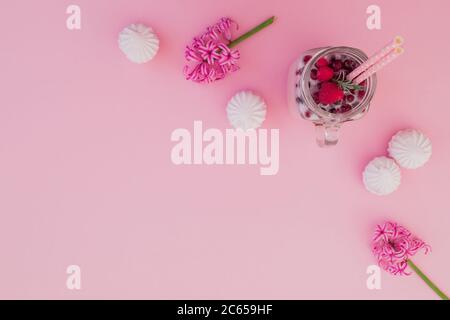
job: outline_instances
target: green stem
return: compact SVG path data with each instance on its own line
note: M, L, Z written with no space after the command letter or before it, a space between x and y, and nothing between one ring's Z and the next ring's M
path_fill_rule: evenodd
M408 265L413 269L416 273L432 290L443 300L449 300L449 297L442 292L423 272L410 260L407 260Z
M364 86L357 85L352 83L348 81L344 81L335 79L331 80L334 82L345 91L354 90L360 90L364 89Z
M275 18L273 15L272 17L268 19L262 23L242 35L229 43L227 47L232 48L234 47L243 41L247 39L255 34L273 23Z

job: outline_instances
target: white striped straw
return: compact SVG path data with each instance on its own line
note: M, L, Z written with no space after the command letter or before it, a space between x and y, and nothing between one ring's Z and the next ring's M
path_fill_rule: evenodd
M357 77L360 74L365 71L380 60L394 49L394 48L399 47L404 43L404 39L400 36L396 36L390 43L380 50L357 68L353 71L347 76L347 80L351 81Z
M390 63L394 60L399 56L404 53L404 49L401 47L397 47L389 54L383 58L367 70L365 71L355 79L353 81L354 84L359 84Z

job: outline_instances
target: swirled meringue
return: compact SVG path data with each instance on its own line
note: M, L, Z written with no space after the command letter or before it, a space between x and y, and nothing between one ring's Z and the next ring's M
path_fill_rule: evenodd
M140 64L152 60L159 50L159 40L153 29L142 24L131 24L122 30L118 40L120 48L130 61Z
M425 136L422 132L412 129L409 129L400 131L394 135L389 143L388 151L390 156L396 160L396 161L401 167L409 169L415 169L421 167L430 159L432 152L432 145L430 139Z
M387 195L397 190L401 182L401 173L399 168L395 161L389 158L385 157L377 157L370 162L366 167L363 173L363 181L365 186L368 191L377 195Z
M259 96L250 91L241 91L234 95L229 102L227 108L227 115L229 120L231 124L234 128L239 128L245 130L251 129L255 129L261 126L265 119L267 106L263 99Z

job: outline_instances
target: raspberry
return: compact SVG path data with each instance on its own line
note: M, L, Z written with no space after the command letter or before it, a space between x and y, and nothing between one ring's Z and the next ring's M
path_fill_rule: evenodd
M326 58L323 57L319 59L316 63L316 65L318 68L328 66L328 62Z
M344 92L339 88L337 84L330 82L327 82L323 83L319 92L319 99L320 103L325 104L325 105L332 104L343 99L344 95Z
M333 78L334 74L334 70L329 67L325 66L319 68L317 74L317 79L320 81L327 81Z

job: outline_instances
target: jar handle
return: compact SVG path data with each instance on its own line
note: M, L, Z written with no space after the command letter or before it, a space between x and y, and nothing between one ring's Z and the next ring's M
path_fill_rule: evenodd
M328 147L336 145L338 141L339 137L339 133L340 125L336 123L330 124L324 123L326 124L316 124L316 136L317 142L320 147Z

